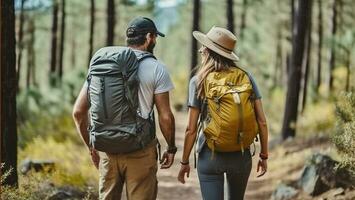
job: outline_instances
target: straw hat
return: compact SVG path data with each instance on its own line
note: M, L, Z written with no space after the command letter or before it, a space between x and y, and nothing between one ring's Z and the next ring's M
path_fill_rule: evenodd
M240 59L239 58L233 51L236 45L237 39L235 35L233 33L228 30L224 28L214 26L214 27L211 28L207 34L197 31L193 31L193 35L201 44L205 46L209 49L224 57L225 57L234 61L238 61Z

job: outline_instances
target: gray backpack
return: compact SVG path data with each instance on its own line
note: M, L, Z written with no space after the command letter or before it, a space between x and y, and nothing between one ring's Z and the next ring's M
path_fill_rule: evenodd
M146 58L150 57L155 58L151 53L144 53L137 56L134 51L127 47L104 47L96 52L91 60L87 79L88 87L88 98L90 105L90 124L89 128L90 136L90 145L97 150L109 153L126 153L135 151L143 148L155 138L155 130L154 113L152 111L148 119L141 118L138 113L138 96L139 80L137 74L139 62Z

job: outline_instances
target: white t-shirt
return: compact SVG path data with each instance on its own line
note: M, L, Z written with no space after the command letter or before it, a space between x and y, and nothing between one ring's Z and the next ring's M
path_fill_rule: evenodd
M149 57L141 61L139 67L138 71L138 75L140 83L138 95L139 99L139 109L141 117L148 118L151 111L152 111L154 104L154 94L158 94L170 91L174 88L174 86L168 73L165 65L159 61L153 58ZM135 54L144 53L138 50L134 50Z

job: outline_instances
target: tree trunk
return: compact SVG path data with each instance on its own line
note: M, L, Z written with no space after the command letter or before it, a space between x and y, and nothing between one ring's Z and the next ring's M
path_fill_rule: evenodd
M291 32L293 36L295 25L294 27L295 16L296 18L295 14L296 16L295 0L291 0L290 5L291 3ZM291 40L292 42L292 39Z
M296 127L298 112L298 108L300 88L301 76L302 64L305 58L304 53L305 49L306 37L307 28L310 21L310 17L311 1L305 0L299 0L298 3L297 15L295 18L295 22L296 30L292 45L293 48L292 51L291 63L288 80L288 86L286 99L284 119L283 123L282 132L283 139L287 139L289 137L294 137L296 134Z
M197 40L192 37L191 53L191 57L190 74L190 78L194 76L196 70L195 69L197 65L198 60L197 51L198 51L197 48L198 47ZM200 0L194 0L193 3L193 20L192 31L196 31L199 30L200 16Z
M62 80L63 72L64 49L65 43L65 25L66 15L65 4L65 0L61 0L61 31L59 55L59 67L58 76L60 81Z
M107 3L107 46L112 46L114 43L114 39L115 21L115 5L114 0L108 0Z
M7 171L11 170L10 176L6 177L2 184L16 187L18 183L17 168L17 135L16 112L16 97L17 83L16 74L15 31L15 21L14 0L7 0L0 3L1 21L1 39L0 43L1 55L1 69L0 67L1 75L1 112L0 116L1 122L0 124L1 128L1 163L4 163L4 166L1 170L1 174Z
M246 4L248 4L247 0L243 0L242 12L241 17L240 35L240 38L243 38L244 31L246 27L246 21L247 9L248 5Z
M2 162L2 139L3 131L2 131L4 126L2 122L3 117L2 108L2 92L3 88L2 83L2 70L3 66L2 61L2 41L3 43L2 37L3 39L2 32L2 26L0 22L0 162ZM2 11L3 7L4 6L0 5L0 21L1 23L3 19L2 16ZM0 168L0 177L2 177L2 171ZM2 184L0 182L0 195L1 193L1 186Z
M316 86L316 92L318 95L320 88L321 82L322 64L322 54L323 36L323 23L322 4L322 0L318 0L318 53L317 51L318 56L317 67Z
M311 1L310 16L310 20L307 32L307 36L306 51L305 50L306 56L306 61L304 69L303 84L302 104L301 112L303 113L305 109L307 101L308 83L310 66L311 58L312 39L312 8L313 0L308 0Z
M345 89L348 93L350 90L350 77L351 73L350 68L351 52L350 50L346 50L346 66L347 70L346 83L346 87Z
M88 62L87 66L89 67L90 65L90 61L92 56L93 50L93 43L94 33L95 17L95 0L91 0L91 6L90 15L91 13L90 22L90 30L89 43L89 47Z
M233 12L234 8L234 4L233 0L227 0L227 29L233 33L234 33L234 10Z
M281 42L282 36L281 32L281 28L279 25L278 29L277 38L276 50L275 67L274 78L273 83L273 87L275 88L280 85L281 78L280 80L279 77L282 78L282 59L283 61L282 54L282 40Z
M71 41L71 51L70 62L72 67L75 67L76 65L76 54L77 48L76 50L77 45L76 40L74 37Z
M290 26L290 36L287 38L291 45L292 46L293 39L295 34L295 27L294 23L296 14L295 1L296 0L290 0L290 11L291 15L290 17L291 21ZM285 79L286 84L288 83L289 73L291 66L291 52L288 52L286 56L286 68L285 72L286 81Z
M26 86L27 90L30 86L31 84L31 77L32 79L32 83L34 83L34 77L35 69L34 71L35 65L35 58L34 49L35 35L35 31L34 22L33 18L30 18L28 22L28 32L30 36L28 43L27 52L27 71L26 82Z
M25 18L24 13L24 5L26 1L27 0L21 0L21 4L20 15L19 24L18 41L18 49L17 66L17 72L16 76L17 80L17 89L19 92L20 84L20 73L21 67L22 55L22 51L24 47L23 40L23 36L24 18Z
M333 89L333 71L335 67L335 43L333 40L332 42L330 55L329 66L330 69L329 74L329 91L331 92ZM332 25L331 23L332 38L334 39L336 35L337 31L337 4L338 0L334 0L333 2L332 9Z
M52 31L51 42L51 52L50 71L50 83L52 86L55 85L56 74L55 74L57 70L57 64L56 66L57 60L57 42L58 16L58 4L57 0L53 0L53 11L52 26L51 33Z

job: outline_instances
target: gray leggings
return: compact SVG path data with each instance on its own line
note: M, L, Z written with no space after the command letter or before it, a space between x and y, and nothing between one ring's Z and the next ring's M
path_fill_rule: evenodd
M204 200L224 200L224 174L226 174L228 190L228 200L243 200L248 180L251 170L252 166L252 162L251 155L249 150L245 150L243 155L241 152L215 152L213 160L211 158L212 152L205 144L204 146L199 154L198 159L197 168L200 185L202 196Z

